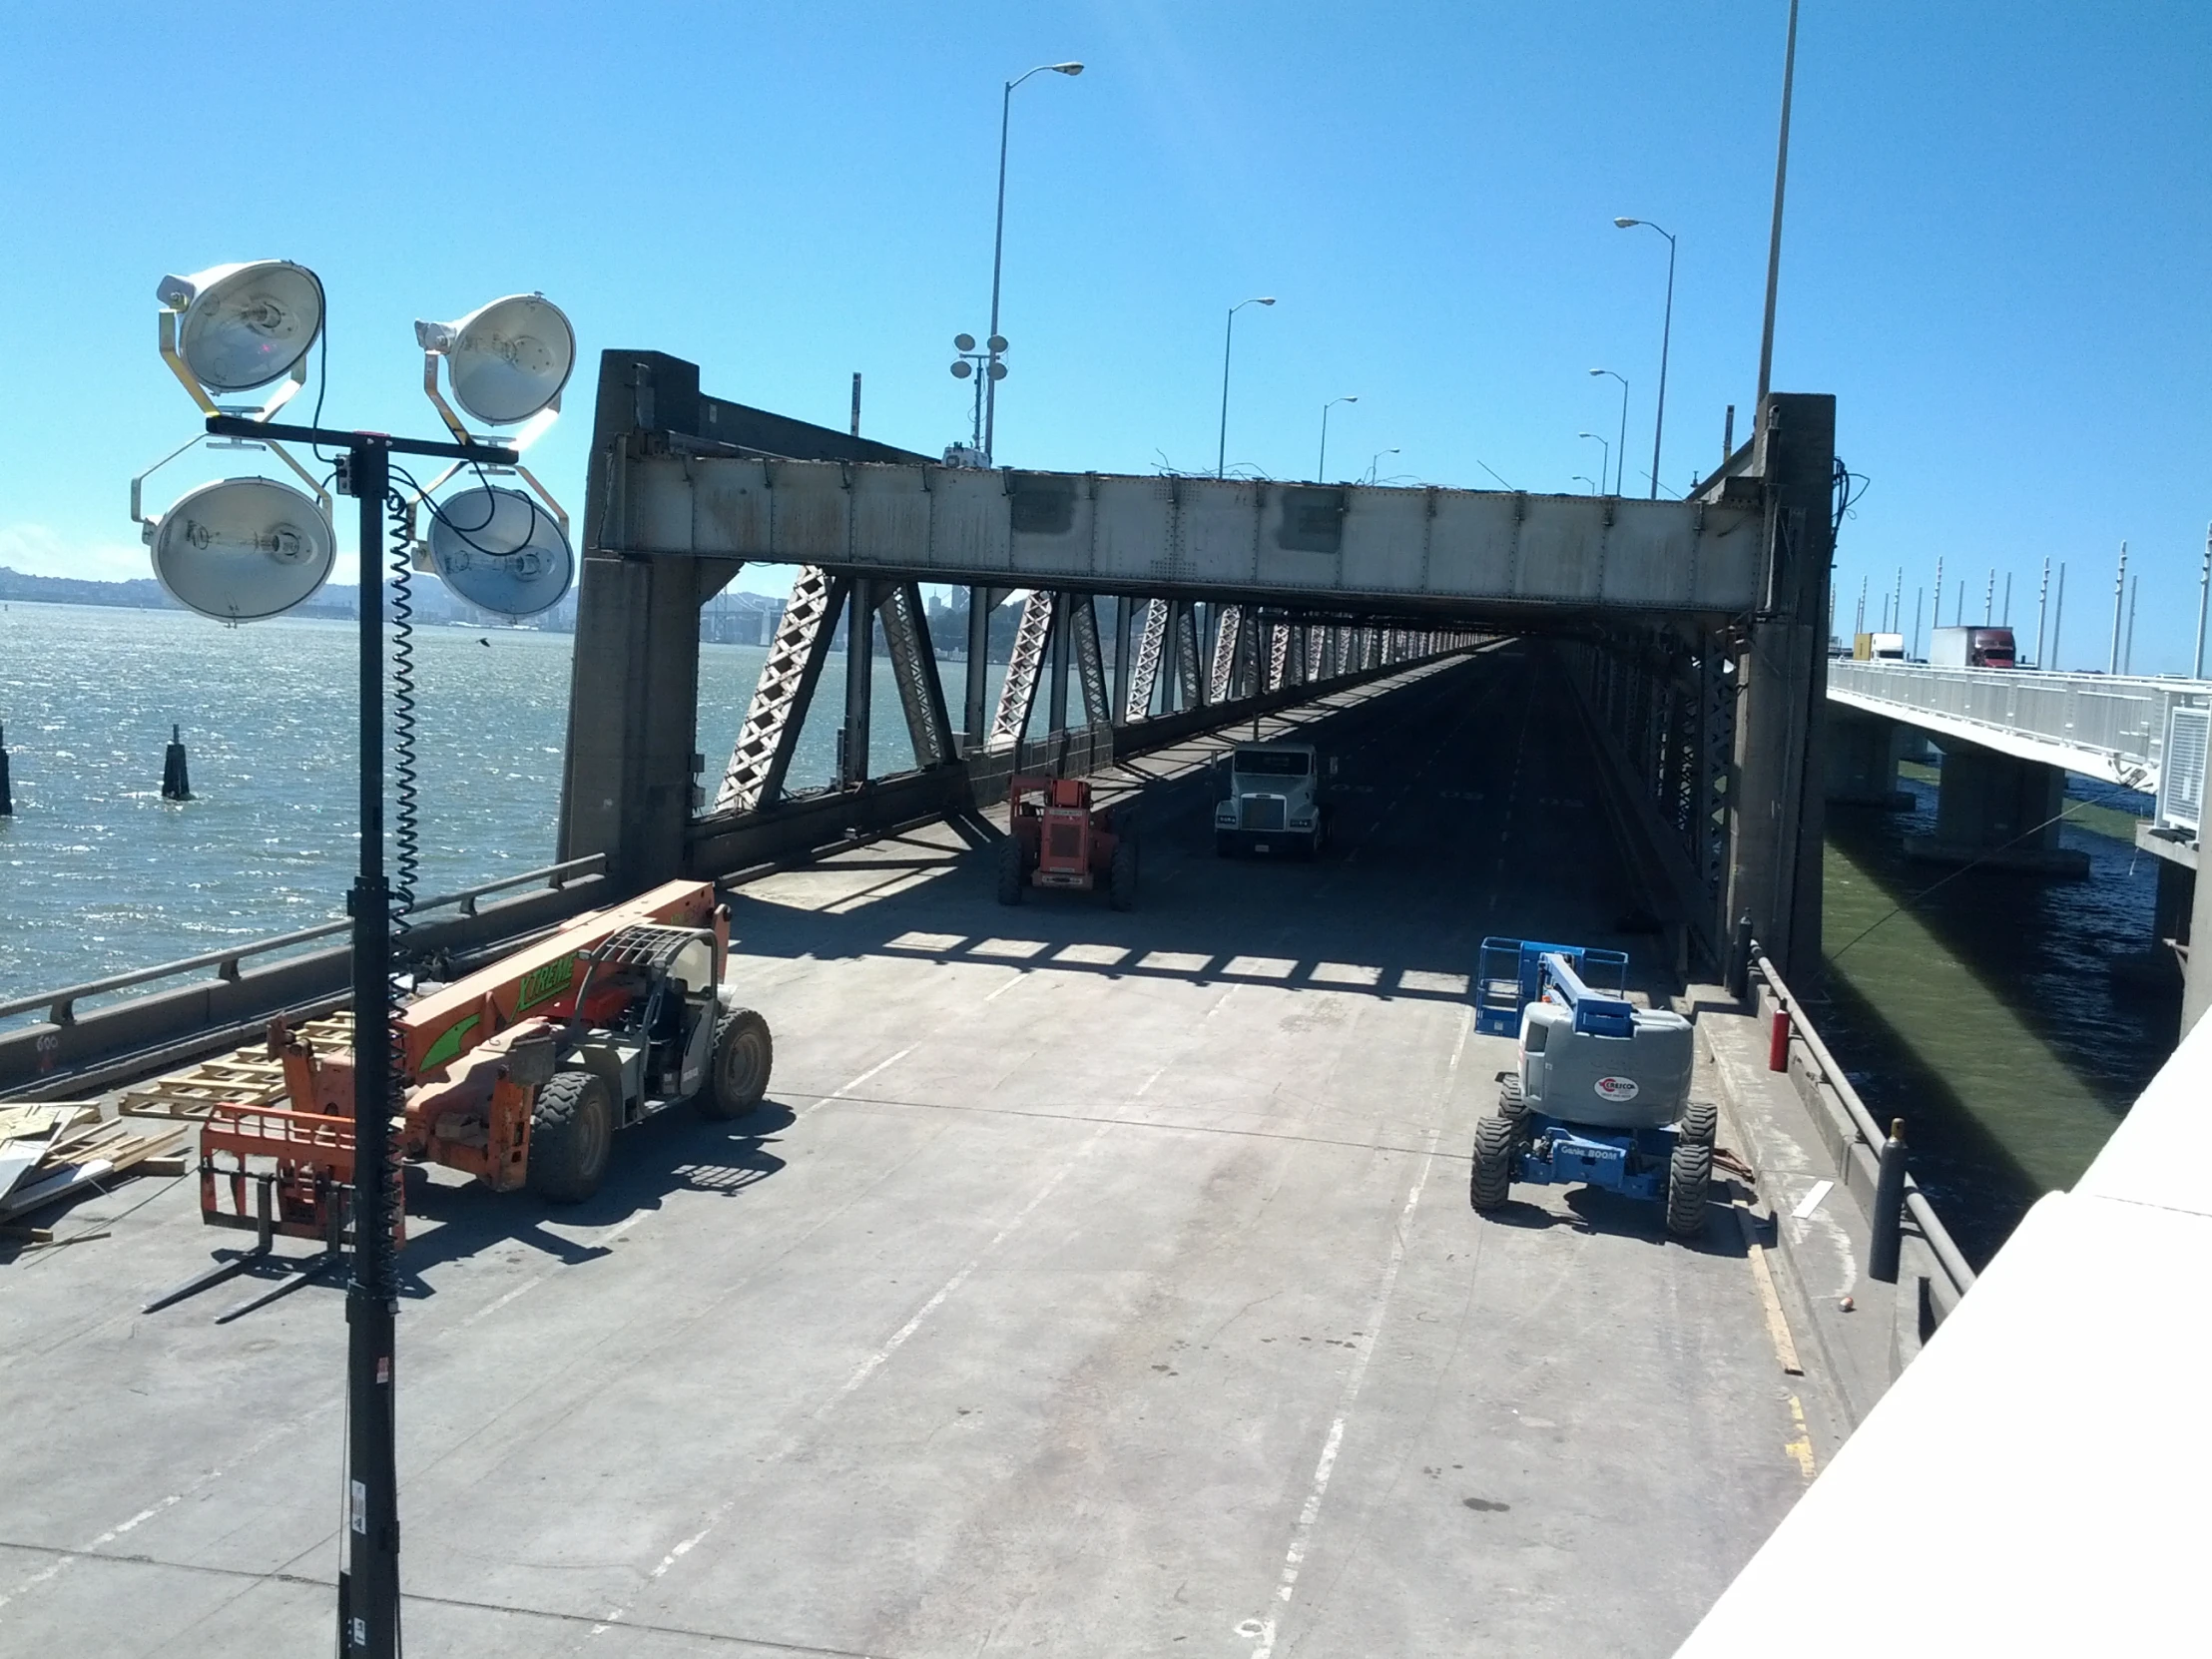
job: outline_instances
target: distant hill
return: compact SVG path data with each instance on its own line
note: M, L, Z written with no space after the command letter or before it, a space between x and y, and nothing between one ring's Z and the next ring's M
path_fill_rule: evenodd
M170 610L184 610L153 578L107 581L29 575L0 565L0 601L9 601ZM352 587L327 586L295 614L346 618L356 614L356 600Z

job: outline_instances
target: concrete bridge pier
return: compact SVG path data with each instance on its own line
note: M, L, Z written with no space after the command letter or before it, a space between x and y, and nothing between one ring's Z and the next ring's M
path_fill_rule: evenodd
M1943 739L1936 833L1905 837L1908 855L1935 862L1969 863L2063 878L2081 878L2089 871L2087 854L2061 845L2059 824L2064 798L2064 772L2058 768L2009 756L1960 740Z
M1839 709L1829 711L1825 760L1825 799L1831 804L1906 810L1912 808L1915 799L1897 785L1897 769L1904 748L1905 730L1898 722Z

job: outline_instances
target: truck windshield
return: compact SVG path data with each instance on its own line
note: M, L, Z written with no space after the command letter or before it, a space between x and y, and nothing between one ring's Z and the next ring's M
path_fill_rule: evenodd
M1311 757L1301 752L1252 752L1240 751L1234 757L1233 770L1238 774L1250 776L1301 777L1308 775L1311 769Z

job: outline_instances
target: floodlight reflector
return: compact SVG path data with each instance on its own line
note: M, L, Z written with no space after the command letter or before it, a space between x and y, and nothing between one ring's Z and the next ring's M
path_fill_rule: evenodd
M287 261L263 261L219 266L188 276L166 276L156 290L164 305L182 313L178 349L188 370L210 391L243 391L269 384L288 373L314 343L323 322L324 298L320 280L309 269Z
M318 502L288 485L258 477L208 483L179 499L158 522L152 540L152 566L163 587L182 604L203 615L238 623L267 619L293 609L317 591L331 572L336 538Z
M417 338L426 350L444 353L454 397L468 413L490 426L525 421L553 403L564 387L575 361L575 334L564 312L540 293L500 297L453 323L416 322Z
M514 617L533 615L556 605L570 587L574 559L565 535L551 514L521 491L493 486L466 489L438 505L427 535L432 564L438 575L464 599L482 609Z

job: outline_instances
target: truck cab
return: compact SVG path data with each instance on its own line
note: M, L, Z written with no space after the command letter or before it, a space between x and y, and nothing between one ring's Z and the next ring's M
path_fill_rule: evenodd
M1322 794L1323 761L1316 746L1292 741L1238 744L1227 759L1227 792L1215 809L1215 838L1217 855L1318 856L1328 843L1331 811Z

